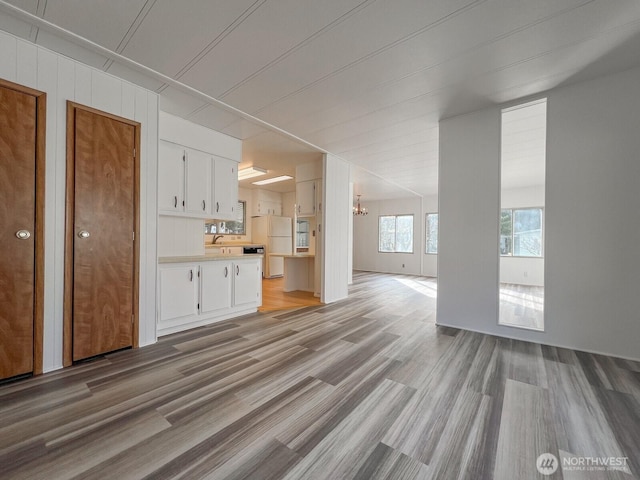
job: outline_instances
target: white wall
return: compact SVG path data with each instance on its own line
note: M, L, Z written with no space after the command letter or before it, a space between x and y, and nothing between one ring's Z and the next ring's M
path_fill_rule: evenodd
M497 224L500 109L494 108L441 122L440 203L440 247L438 309L438 323L503 336L640 360L640 295L640 256L637 249L640 244L640 177L638 113L640 109L640 68L548 91L548 124L546 185L545 332L536 332L496 325L497 286ZM454 247L473 248L473 253L456 258ZM475 247L469 242L459 240L473 233L476 238ZM465 281L464 270L469 272L474 282Z
M137 121L141 123L140 236L140 329L139 342L141 346L156 342L156 260L158 105L158 96L154 93L0 31L0 77L47 93L46 145L45 248L44 348L44 372L62 368L62 357L64 262L66 145L66 102L69 100Z
M438 213L438 195L431 195L422 197L422 230L421 235L423 259L422 270L422 275L430 277L437 277L437 268L438 254L426 254L426 214L431 213Z
M327 153L324 157L323 176L323 202L321 230L322 243L321 302L330 303L348 297L348 259L350 246L348 238L349 224L352 213L351 199L349 195L350 169L349 164L343 160Z
M512 257L500 257L500 281L503 283L510 283L537 286L544 286L544 258L534 258ZM501 191L501 208L513 208L544 207L545 203L545 197L544 186L511 189L506 189ZM547 230L543 225L543 232Z
M394 273L420 275L422 270L423 234L422 204L419 196L410 198L365 202L361 202L362 206L367 208L369 214L365 216L358 216L353 218L353 269L358 270L371 271L387 273ZM413 237L414 245L413 253L379 253L378 248L378 223L380 215L399 215L402 214L414 214L414 233Z

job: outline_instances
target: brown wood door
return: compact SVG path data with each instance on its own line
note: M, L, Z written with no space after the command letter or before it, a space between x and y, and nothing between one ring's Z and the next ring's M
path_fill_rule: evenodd
M74 361L127 347L133 346L134 293L134 246L136 187L135 160L136 130L133 125L99 113L75 108L74 165L73 279L72 348Z
M35 248L36 182L36 97L0 85L0 379L11 377L32 372L34 368L33 358L34 338Z

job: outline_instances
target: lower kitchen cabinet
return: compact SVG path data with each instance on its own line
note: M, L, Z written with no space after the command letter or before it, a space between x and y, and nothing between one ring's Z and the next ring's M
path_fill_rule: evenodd
M197 265L169 265L159 270L160 308L160 321L190 317L198 313L198 296Z
M232 262L222 261L211 261L200 265L200 312L203 314L208 314L212 312L223 311L232 307L232 277L233 267Z
M160 307L158 329L159 336L177 332L254 312L262 302L262 292L261 273L262 257L243 258L237 257L232 259L218 259L186 264L167 263L159 265L159 291Z

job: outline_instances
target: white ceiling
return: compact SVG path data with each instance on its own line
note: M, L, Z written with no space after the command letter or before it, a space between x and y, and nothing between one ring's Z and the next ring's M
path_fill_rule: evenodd
M161 93L161 109L245 140L246 165L262 155L276 162L282 157L284 169L313 152L328 151L355 164L356 190L370 199L433 194L437 191L438 127L439 119L542 92L557 86L640 65L640 1L631 0L232 0L0 0L0 28Z

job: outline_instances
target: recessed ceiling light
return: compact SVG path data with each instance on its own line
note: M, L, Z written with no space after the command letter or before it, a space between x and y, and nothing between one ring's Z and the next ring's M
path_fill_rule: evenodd
M267 174L268 170L257 167L251 166L251 167L240 169L238 172L238 179L243 180Z
M292 176L284 175L272 178L254 182L252 182L252 184L260 186L283 181L288 180L293 178Z

